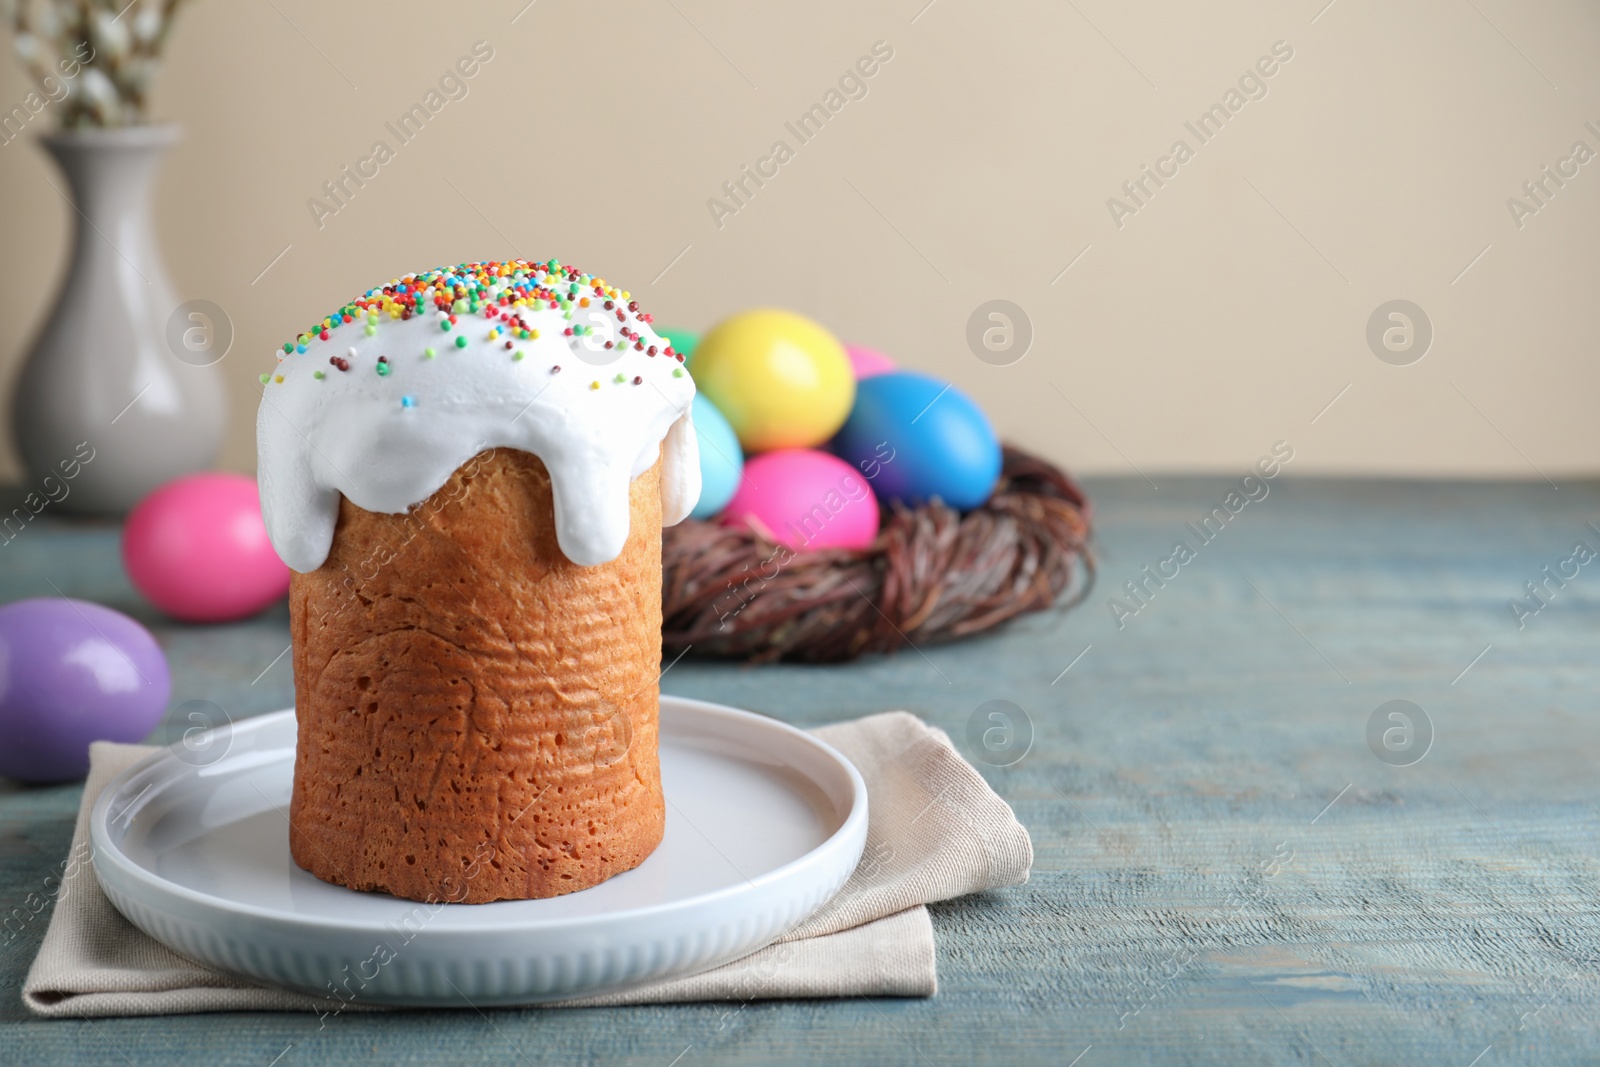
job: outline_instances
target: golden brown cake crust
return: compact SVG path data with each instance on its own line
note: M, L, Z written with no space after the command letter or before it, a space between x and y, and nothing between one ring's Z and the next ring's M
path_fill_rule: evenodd
M632 481L630 535L620 557L587 569L568 562L556 542L550 479L541 460L524 452L499 448L474 457L431 497L402 516L369 513L343 499L331 553L318 571L293 574L290 597L298 740L290 818L292 855L299 865L325 881L421 901L480 902L553 896L587 888L643 862L663 838L664 812L657 753L661 600L659 464Z

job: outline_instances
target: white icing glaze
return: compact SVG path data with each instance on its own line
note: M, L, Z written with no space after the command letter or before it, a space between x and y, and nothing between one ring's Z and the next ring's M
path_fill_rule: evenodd
M557 538L563 553L575 563L589 567L615 559L623 550L630 524L629 482L661 458L663 521L670 526L688 516L701 491L697 441L691 419L694 382L677 359L664 353L667 344L620 299L609 312L590 289L591 307L572 306L569 314L546 307L499 308L519 315L538 338L506 336L506 319L470 313L458 303L454 327L445 332L433 307L400 321L383 314L368 337L363 317L332 329L326 342L311 334L302 353L284 354L264 388L257 426L259 485L266 526L277 553L292 569L307 573L322 565L331 547L341 494L366 511L398 514L427 499L462 465L486 448L516 448L539 456L551 473ZM638 351L620 332L625 327L659 354ZM565 327L591 327L589 335L564 336ZM376 373L378 356L387 357L389 374ZM347 359L348 372L330 364L330 356ZM620 354L603 346L627 344Z

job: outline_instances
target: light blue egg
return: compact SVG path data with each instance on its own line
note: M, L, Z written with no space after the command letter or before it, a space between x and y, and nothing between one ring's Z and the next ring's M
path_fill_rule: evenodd
M1000 473L1003 452L993 429L980 407L951 384L920 372L896 371L858 381L855 402L849 418L828 447L860 471L881 502L920 506L935 497L961 511L977 508L988 501Z
M737 436L725 416L702 394L697 393L693 401L692 418L697 432L702 485L700 498L690 515L696 519L711 519L725 507L736 491L743 469L743 456Z

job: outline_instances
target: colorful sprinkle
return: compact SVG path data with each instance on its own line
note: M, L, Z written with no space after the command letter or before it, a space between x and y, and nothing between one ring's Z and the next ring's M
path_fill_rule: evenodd
M528 319L551 310L562 313L562 336L574 339L593 338L600 342L609 330L597 331L594 325L577 321L576 309L603 308L608 316L615 314L613 339L603 341L607 350L643 352L650 356L664 355L682 365L683 355L641 328L653 321L629 292L554 259L538 261L516 260L471 262L410 274L369 290L325 316L314 319L308 330L297 332L293 341L282 346L283 355L304 354L312 344L331 341L333 331L343 323L360 323L366 336L374 336L381 320L400 321L432 315L443 333L453 332L457 349L469 348L469 338L456 328L459 314L480 315L491 323L485 334L489 343L504 344L514 363L527 359L528 352L518 349L514 341L537 341L542 333ZM359 362L354 348L344 356L329 357L330 365L348 372L352 362ZM374 373L388 377L394 370L387 356L378 358ZM436 348L424 348L423 359L435 358ZM620 373L613 380L620 385L631 377ZM673 377L685 377L682 367L673 367ZM634 384L642 384L646 375L633 375ZM313 376L324 381L325 373L318 369ZM599 389L598 379L589 388Z
M413 397L407 395L401 397L401 407L407 409L415 407L415 401Z
M315 370L313 373L313 378L320 381L325 379L325 374L320 370Z
M259 376L259 380L261 384L265 385L269 383L272 376L269 374L264 373Z

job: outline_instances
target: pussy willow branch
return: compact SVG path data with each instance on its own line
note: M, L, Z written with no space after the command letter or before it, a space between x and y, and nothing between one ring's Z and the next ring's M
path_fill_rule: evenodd
M19 40L19 56L32 79L54 99L51 81L67 85L61 123L67 127L124 125L144 121L150 83L155 74L179 9L187 0L136 0L124 7L125 0L7 0L0 8ZM82 68L69 77L55 65L63 61L81 63ZM38 18L38 10L49 11L49 19ZM24 55L22 40L34 42ZM147 12L155 12L154 22L144 17Z

